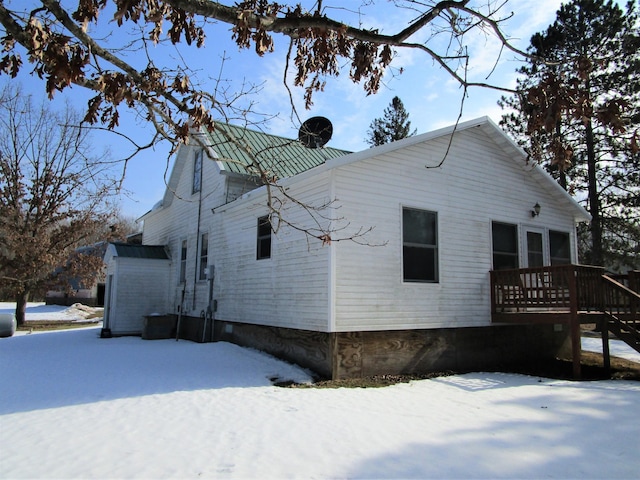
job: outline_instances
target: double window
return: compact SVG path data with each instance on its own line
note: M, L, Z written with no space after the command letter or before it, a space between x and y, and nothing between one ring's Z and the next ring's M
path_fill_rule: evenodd
M428 211L410 208L403 208L403 278L405 282L430 282L434 283L439 281L438 262L438 246L437 213Z
M258 260L263 259L271 258L271 235L272 231L269 216L258 217L257 224L257 253L256 257Z

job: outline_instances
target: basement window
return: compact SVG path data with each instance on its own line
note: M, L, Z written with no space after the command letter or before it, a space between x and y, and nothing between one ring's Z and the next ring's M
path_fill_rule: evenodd
M258 217L257 224L257 260L271 258L271 235L272 231L269 216Z

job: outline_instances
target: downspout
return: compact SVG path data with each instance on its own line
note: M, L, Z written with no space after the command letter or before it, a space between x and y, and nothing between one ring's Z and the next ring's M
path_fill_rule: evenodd
M336 330L336 278L337 274L336 269L336 254L337 256L336 247L337 243L332 243L327 246L328 250L328 275L327 322L327 326L329 342L329 362L328 366L331 378L336 379L339 375L339 357L338 334ZM329 197L331 202L335 197L335 187L336 177L335 170L331 169L329 176ZM334 216L332 211L329 229L333 228L334 224Z
M328 254L328 293L327 306L328 310L327 327L328 331L332 334L336 332L336 312L335 308L336 294L336 249L335 244L329 244L327 248L329 249ZM331 201L335 198L335 171L332 169L329 175L329 197ZM329 226L330 231L333 226L333 216L332 214Z
M198 277L199 275L198 262L200 255L201 247L200 228L202 204L203 179L204 161L204 152L201 151L200 182L200 187L198 205L197 227L196 236L196 253L194 261L194 283L192 299L192 310L196 310L196 294Z

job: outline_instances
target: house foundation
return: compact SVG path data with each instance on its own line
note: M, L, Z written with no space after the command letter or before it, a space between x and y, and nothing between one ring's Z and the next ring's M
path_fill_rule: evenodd
M343 332L325 333L215 320L214 339L257 349L312 370L323 378L338 379L354 378L388 374L421 374L433 372L452 371L458 372L499 369L514 364L554 358L567 342L569 332L566 326L552 325L511 325L442 329Z

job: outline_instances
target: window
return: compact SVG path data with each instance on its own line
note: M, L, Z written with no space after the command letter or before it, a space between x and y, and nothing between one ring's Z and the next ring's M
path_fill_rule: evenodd
M181 245L180 259L179 282L183 284L186 280L186 275L187 253L187 240L182 240Z
M201 191L202 176L203 156L203 149L198 149L195 153L194 159L193 170L193 174L192 193L194 194Z
M206 280L206 272L208 264L208 233L204 233L201 235L200 246L199 271L199 280Z
M568 232L549 231L549 241L550 249L551 265L557 265L570 264L571 262L570 247L570 237Z
M539 232L527 231L527 267L540 267L544 265L543 234Z
M518 253L518 239L517 226L493 221L492 226L493 252L493 266L494 270L511 269L519 268Z
M403 280L409 282L438 282L438 257L437 234L437 214L433 212L403 207Z
M257 231L257 260L270 258L271 254L271 234L272 230L270 221L268 216L265 216L258 218Z

